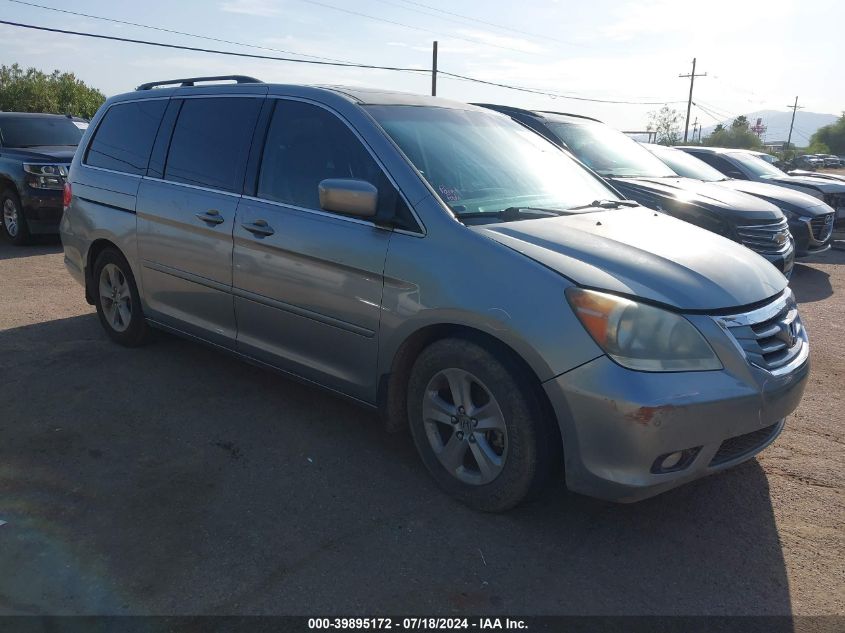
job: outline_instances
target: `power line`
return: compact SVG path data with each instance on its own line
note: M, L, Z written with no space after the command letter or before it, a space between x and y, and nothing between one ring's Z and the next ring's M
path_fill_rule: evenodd
M160 27L145 24L89 14L55 7L48 6L22 0L6 0L13 3L61 13L98 20L179 35L223 43L276 52L330 61L343 62L344 60L301 53L259 45L223 39L210 36L202 35Z
M433 17L441 17L437 15L420 9L416 9L405 5L412 5L416 7L421 7L442 14L509 32L524 36L538 38L567 45L590 48L588 45L563 40L542 34L526 31L492 22L471 16L450 11L423 3L410 0L400 0L401 4L393 0L376 0L382 3L402 8Z
M719 124L723 124L724 120L718 117L721 116L713 113L708 109L702 106L700 102L692 102L696 107L715 121Z
M437 74L449 77L507 89L558 98L601 103L618 104L643 105L666 105L670 104L683 103L683 101L643 101L617 100L593 98L552 92L543 90L484 80L441 70Z
M145 40L47 27L4 20L0 20L1 24L34 30L135 44L237 57L325 66L369 69L421 73L429 73L431 69L387 66L339 61L312 60L264 55L257 54L196 47ZM561 93L484 80L464 75L438 70L438 74L446 77L523 92L558 98L600 103L643 105L662 105L672 103L683 103L679 101L643 101L600 99Z
M420 26L416 26L397 21L392 20L337 6L315 0L301 0L299 1L317 6L376 21L436 35L443 37L443 33ZM467 37L454 35L446 35L447 38L457 39L485 46L492 47L519 53L524 54L545 57L539 54L516 48Z
M61 29L20 23L4 20L0 20L0 24L35 30L100 39L182 50L257 59L339 67L345 67L423 73L429 73L428 69L396 67L354 63L350 62L313 60L263 55L233 51L227 51L216 49L211 49L128 38Z

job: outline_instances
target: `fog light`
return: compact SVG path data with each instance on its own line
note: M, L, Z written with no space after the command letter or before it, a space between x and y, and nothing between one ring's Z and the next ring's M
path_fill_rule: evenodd
M701 447L696 447L661 455L655 460L650 471L655 474L680 471L688 467L693 462Z

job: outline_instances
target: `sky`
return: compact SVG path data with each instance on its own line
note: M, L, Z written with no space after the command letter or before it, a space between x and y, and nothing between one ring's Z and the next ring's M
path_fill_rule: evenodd
M487 102L589 115L625 130L645 130L649 114L665 103L685 114L690 81L677 75L689 73L693 56L698 59L695 92L691 118L706 126L736 115L767 109L785 111L797 96L806 111L838 114L845 109L845 73L842 68L845 4L839 0L816 0L812 3L783 0L578 0L461 0L211 0L145 0L141 2L32 0L35 4L236 42L226 43L62 13L7 0L0 0L0 19L56 28L263 55L327 59L430 70L432 40L439 40L439 69L456 74L568 96L654 104L606 104L523 92L439 76L438 96L461 101ZM430 94L431 73L345 68L242 58L167 49L34 31L0 24L0 63L69 71L107 95L129 91L145 81L200 75L247 74L268 82L355 85Z

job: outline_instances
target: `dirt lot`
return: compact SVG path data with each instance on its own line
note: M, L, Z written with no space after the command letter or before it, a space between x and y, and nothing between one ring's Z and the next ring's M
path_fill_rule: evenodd
M623 507L568 494L559 483L537 502L500 517L475 513L441 495L424 471L407 436L385 436L369 412L192 343L164 335L145 348L128 351L109 342L78 287L65 272L58 243L20 249L1 244L0 257L0 521L0 613L218 614L297 613L723 614L845 614L844 442L845 328L845 251L832 251L815 262L798 265L792 281L813 346L813 373L804 401L778 441L755 461L638 504Z

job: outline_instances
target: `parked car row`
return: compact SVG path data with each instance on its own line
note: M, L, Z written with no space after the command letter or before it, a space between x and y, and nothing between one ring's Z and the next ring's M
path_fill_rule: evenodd
M696 157L684 160L675 153L658 153L656 158L643 146L622 133L594 119L569 114L530 111L511 107L480 104L508 115L572 153L587 166L603 177L619 192L643 205L669 214L744 244L770 261L787 276L791 273L794 256L805 256L827 250L830 246L835 210L823 200L789 191L786 187L799 188L825 198L830 203L845 207L845 186L823 182L815 179L789 177L772 165L742 150L722 150L698 147L680 148Z
M747 460L774 440L800 401L809 371L809 343L782 270L789 272L792 244L781 207L704 179L681 177L639 144L623 144L608 126L577 116L500 111L435 98L356 88L269 85L247 77L232 77L236 84L205 83L203 78L146 84L134 92L110 98L94 117L74 156L65 188L61 233L67 269L83 287L109 337L126 346L141 345L152 327L168 330L344 395L379 411L388 430L409 428L423 463L441 488L475 508L494 512L510 508L538 491L562 465L570 490L617 501L636 501Z

